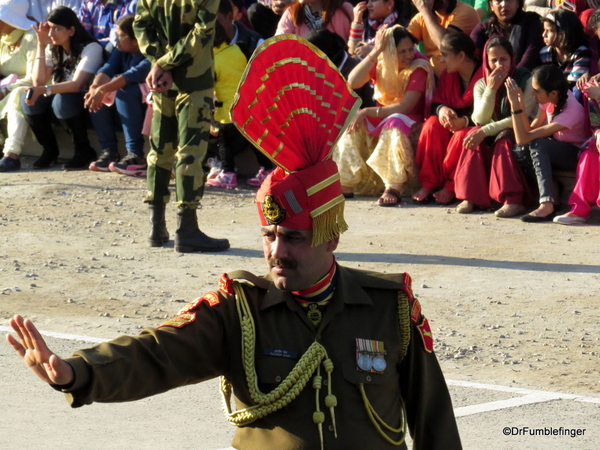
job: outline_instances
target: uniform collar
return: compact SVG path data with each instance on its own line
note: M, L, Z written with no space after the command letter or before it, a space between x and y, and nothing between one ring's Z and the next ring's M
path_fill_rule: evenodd
M343 304L354 305L372 305L373 302L349 270L337 264L338 278L337 286L329 307L335 309L336 311L341 309ZM294 311L300 308L289 292L285 292L276 288L271 281L263 299L260 309L263 310L284 302Z

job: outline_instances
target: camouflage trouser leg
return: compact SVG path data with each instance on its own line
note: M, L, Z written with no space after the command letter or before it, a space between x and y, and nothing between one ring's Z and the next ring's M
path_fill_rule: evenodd
M206 152L210 129L210 101L212 101L212 91L202 91L189 94L170 90L167 94L153 94L153 113L150 143L151 149L147 158L148 164L147 177L148 191L144 202L151 203L166 203L170 200L169 184L171 177L171 170L175 165L176 185L176 204L181 208L197 209L204 192L205 175L202 165Z

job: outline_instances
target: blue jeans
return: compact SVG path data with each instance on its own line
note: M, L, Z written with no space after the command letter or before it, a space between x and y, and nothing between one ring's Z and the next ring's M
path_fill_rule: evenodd
M21 104L22 110L25 115L37 115L47 113L51 109L55 116L59 119L70 119L84 112L83 92L55 94L48 97L41 95L33 106L29 106L24 102L25 92L21 99ZM51 128L51 123L48 123L48 127Z
M557 140L551 137L538 138L530 143L530 152L537 180L541 202L557 201L552 194L552 170L557 169L562 170L575 171L577 165L579 149L576 145L566 142Z
M143 101L141 92L137 84L130 84L117 91L114 105L111 107L103 106L98 112L90 114L90 118L97 133L102 149L106 149L114 153L118 153L116 131L120 121L124 134L126 149L144 159L144 138L142 134L142 130L147 106Z

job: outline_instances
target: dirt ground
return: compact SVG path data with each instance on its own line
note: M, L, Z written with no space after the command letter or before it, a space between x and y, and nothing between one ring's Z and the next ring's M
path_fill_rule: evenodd
M351 229L344 235L337 253L338 261L349 266L389 272L409 272L413 278L413 286L432 325L438 357L448 378L587 394L600 393L600 212L596 209L589 224L570 228L550 223L527 224L515 219L498 219L489 212L460 216L451 208L436 206L416 206L406 201L398 208L379 208L372 198L355 198L346 204L346 216ZM64 172L56 168L40 172L25 170L0 175L0 320L4 326L15 312L33 319L44 330L107 338L161 324L186 303L214 288L221 273L241 268L263 274L264 266L252 190L243 186L234 190L207 189L200 216L201 228L214 237L229 237L232 249L222 254L177 254L171 241L163 248L147 247L148 213L142 201L146 180L91 172ZM171 234L175 228L175 207L168 206L168 223ZM25 167L30 167L32 161L24 157Z

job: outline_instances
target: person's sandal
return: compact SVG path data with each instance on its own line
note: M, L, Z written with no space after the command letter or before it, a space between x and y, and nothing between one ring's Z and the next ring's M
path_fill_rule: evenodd
M399 203L401 198L400 193L400 192L392 188L386 188L381 196L378 201L378 205L382 207L390 207L397 206ZM395 201L389 202L384 202L383 199L386 194L394 198Z

